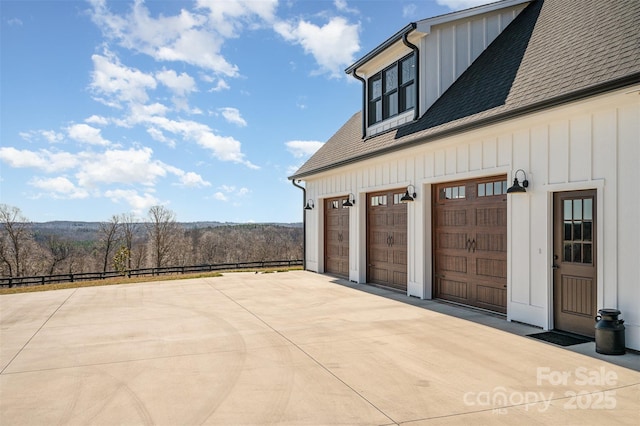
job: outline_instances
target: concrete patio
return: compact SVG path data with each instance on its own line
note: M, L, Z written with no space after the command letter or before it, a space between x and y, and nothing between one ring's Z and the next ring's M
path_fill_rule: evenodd
M437 302L419 300L382 289L303 271L270 274L232 273L222 277L85 288L0 296L0 425L114 424L184 425L201 424L423 425L440 424L627 424L640 424L640 356L634 352L623 356L597 355L592 343L563 348L523 336L540 330L490 315Z

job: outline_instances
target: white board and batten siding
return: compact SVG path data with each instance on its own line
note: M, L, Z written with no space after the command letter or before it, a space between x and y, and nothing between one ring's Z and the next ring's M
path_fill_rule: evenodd
M420 110L421 115L443 94L513 20L528 4L520 4L512 7L442 24L430 26L425 25L429 20L418 23L417 31L429 31L427 35L420 40L420 65L422 90L420 96Z
M323 224L322 199L354 193L357 203L350 211L350 280L358 282L366 282L366 193L393 188L403 189L409 184L415 185L418 198L408 209L408 295L424 298L432 297L431 184L505 174L511 184L515 170L524 169L530 182L527 194L508 195L507 318L549 329L553 327L552 297L553 217L553 192L587 189L597 189L597 307L620 309L625 322L627 346L640 351L640 190L640 86L523 117L484 128L360 162L308 178L306 184L308 197L314 200L316 208L307 212L307 264L309 269L323 273Z
M428 109L479 56L528 4L517 1L516 5L472 16L449 20L457 16L456 14L447 15L418 22L415 32L410 34L409 40L419 48L420 116ZM382 70L391 63L400 59L412 51L399 41L395 46L368 64L358 69L358 75L366 79ZM367 128L367 135L372 136L412 121L414 116L414 110L412 109L375 124Z

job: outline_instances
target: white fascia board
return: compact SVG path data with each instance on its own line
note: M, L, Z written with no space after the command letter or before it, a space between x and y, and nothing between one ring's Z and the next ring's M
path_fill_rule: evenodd
M430 34L432 26L438 25L462 19L468 18L490 12L526 3L530 3L532 0L505 0L497 2L446 14L422 20L416 22L416 31L426 34Z

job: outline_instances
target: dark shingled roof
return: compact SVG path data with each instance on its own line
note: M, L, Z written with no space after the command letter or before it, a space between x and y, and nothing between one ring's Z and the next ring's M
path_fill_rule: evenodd
M362 112L353 115L290 179L298 179L320 172L449 135L477 128L528 113L634 84L640 83L640 0L535 0L528 6L516 18L436 102L417 121L367 139L362 138Z

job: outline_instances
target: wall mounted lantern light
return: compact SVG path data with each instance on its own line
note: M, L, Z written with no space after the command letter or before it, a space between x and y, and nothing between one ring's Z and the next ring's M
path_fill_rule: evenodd
M415 188L413 185L409 184L407 187L406 193L404 195L400 200L403 203L413 202L417 196L416 191L415 193ZM411 191L410 193L410 189L411 187Z
M313 200L309 199L307 202L306 206L303 208L306 210L311 210L315 207L314 206Z
M526 189L529 185L529 181L527 179L526 174L523 169L518 169L515 173L514 181L512 186L511 187L507 189L507 193L525 193ZM522 172L522 174L524 178L522 182L522 187L520 184L518 178L518 172Z
M347 200L343 202L343 207L351 207L356 204L355 196L353 193L349 193Z

